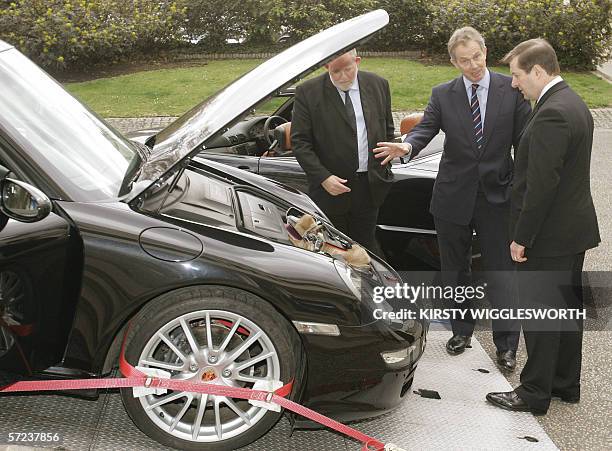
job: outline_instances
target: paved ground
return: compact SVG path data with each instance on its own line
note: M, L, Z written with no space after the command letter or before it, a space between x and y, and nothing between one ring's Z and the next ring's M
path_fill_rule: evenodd
M612 60L606 61L608 62L603 63L597 67L596 73L599 75L612 82Z

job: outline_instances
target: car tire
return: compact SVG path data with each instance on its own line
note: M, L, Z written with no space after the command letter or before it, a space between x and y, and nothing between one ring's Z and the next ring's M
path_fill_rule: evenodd
M299 337L291 324L267 302L256 296L237 289L224 287L190 287L168 293L148 303L131 322L125 343L125 356L130 364L162 369L170 372L175 379L209 382L251 388L257 378L281 380L285 385L294 379L301 365L302 349ZM279 419L282 413L250 405L247 401L214 396L172 392L162 395L149 394L135 399L132 388L121 389L122 400L129 415L140 430L153 439L165 445L184 450L232 450L249 444L268 432ZM294 384L293 393L299 392ZM212 351L209 345L209 337L212 343Z

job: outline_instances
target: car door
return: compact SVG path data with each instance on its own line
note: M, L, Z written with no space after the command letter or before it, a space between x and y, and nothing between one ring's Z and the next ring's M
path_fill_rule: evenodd
M28 223L9 218L0 211L0 370L7 372L28 373L43 370L61 361L68 334L72 325L74 306L80 280L80 241L68 218L54 206L50 214L38 221ZM0 166L11 171L3 177L23 181L24 173L13 163L16 159L10 158L10 150L0 136Z

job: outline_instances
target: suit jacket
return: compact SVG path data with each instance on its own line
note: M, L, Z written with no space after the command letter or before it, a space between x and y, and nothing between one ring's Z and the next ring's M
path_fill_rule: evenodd
M488 201L493 204L502 204L509 201L513 169L511 146L517 147L519 134L532 108L517 89L512 88L510 77L490 71L490 80L483 134L484 140L482 150L478 151L473 126L470 106L462 76L433 88L431 97L421 122L410 132L405 140L413 146L412 159L442 130L445 134L444 148L430 206L430 212L435 216L455 224L467 225L472 219L479 184Z
M291 137L293 149L296 158L304 170L309 182L309 194L324 211L339 214L346 213L350 207L350 193L331 197L320 184L332 174L348 180L348 187L354 181L358 167L358 154L357 135L347 116L344 103L327 72L298 86L295 93L292 118ZM394 136L394 126L392 117L389 85L386 80L372 73L359 70L358 79L361 102L366 125L369 149L368 166L368 177L373 202L377 207L382 203L391 185L392 175L389 165L381 166L379 160L375 159L371 150L376 147L377 142L391 140Z
M522 133L516 156L516 167L511 206L511 235L513 240L527 248L526 255L550 257L577 254L596 246L600 241L598 225L590 190L590 163L594 124L589 110L581 98L563 81L548 90L537 104Z

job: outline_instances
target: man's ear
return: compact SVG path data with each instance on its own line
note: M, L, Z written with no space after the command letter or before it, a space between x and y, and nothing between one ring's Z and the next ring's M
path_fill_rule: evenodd
M542 67L538 64L535 64L532 69L533 70L535 71L535 74L537 78L539 78L546 74L546 73Z
M356 64L359 65L361 60L361 57L360 56L356 56L355 59Z
M457 65L456 61L452 58L450 58L450 61L452 65L456 68L461 71L461 68Z
M484 56L486 60L487 54L487 47L485 46L483 50Z

